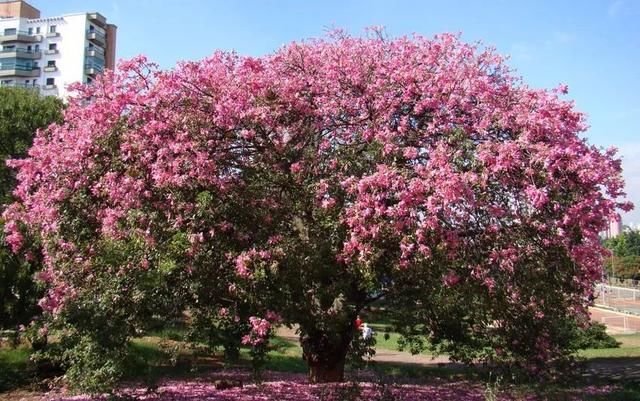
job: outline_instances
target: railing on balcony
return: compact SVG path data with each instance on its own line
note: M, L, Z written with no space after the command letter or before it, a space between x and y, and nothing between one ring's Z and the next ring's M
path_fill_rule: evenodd
M91 40L99 44L104 45L106 42L106 32L101 31L97 30L88 30L87 29L86 34L88 40Z
M0 65L0 70L9 70L28 71L32 71L40 68L29 65L13 64L9 64L5 63Z
M92 62L89 62L85 63L85 73L88 75L96 75L101 73L104 69L104 65L99 63Z
M26 89L31 90L38 90L40 89L40 85L35 84L31 84L16 82L12 82L8 83L4 82L0 82L0 87L10 87Z
M36 59L41 57L41 53L40 50L36 51L30 49L20 48L5 48L0 50L0 58L4 58L13 57L21 58Z
M41 35L35 35L26 31L19 30L15 29L6 29L2 32L0 32L0 42L36 42L41 41Z
M18 64L10 63L3 63L0 67L0 77L20 76L21 77L36 77L40 75L40 68L27 65Z
M105 51L104 50L103 48L93 46L95 47L86 47L86 51L88 55L89 55L96 56L94 55L104 56ZM92 54L89 53L94 53Z
M89 13L88 15L88 19L94 23L100 25L100 26L104 26L106 23L106 18L100 14L96 12L92 13Z

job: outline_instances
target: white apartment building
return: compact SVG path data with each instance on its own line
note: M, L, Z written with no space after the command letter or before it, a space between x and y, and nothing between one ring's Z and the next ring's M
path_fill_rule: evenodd
M53 95L63 98L67 96L66 86L75 82L89 82L106 68L113 68L115 61L115 49L117 26L107 23L106 18L97 12L71 14L55 17L41 17L39 10L22 0L0 0L0 86L17 86L40 90L43 95Z

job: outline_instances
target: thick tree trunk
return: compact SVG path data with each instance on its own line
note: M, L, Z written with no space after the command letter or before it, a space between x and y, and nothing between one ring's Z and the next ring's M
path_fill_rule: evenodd
M319 383L340 382L344 381L344 360L335 366L331 367L320 365L312 366L314 365L309 365L309 369L308 374L310 383Z
M345 361L349 345L352 339L353 331L352 327L348 327L340 332L334 333L318 330L314 330L301 334L301 343L303 350L303 358L307 363L309 370L309 382L315 383L340 382L344 380L344 373Z

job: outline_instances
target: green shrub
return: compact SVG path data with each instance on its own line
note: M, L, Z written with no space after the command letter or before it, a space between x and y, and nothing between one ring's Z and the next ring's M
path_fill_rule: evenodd
M571 345L577 349L593 349L614 348L618 348L620 344L616 339L606 333L606 326L600 323L593 322L586 329L576 328L576 337Z

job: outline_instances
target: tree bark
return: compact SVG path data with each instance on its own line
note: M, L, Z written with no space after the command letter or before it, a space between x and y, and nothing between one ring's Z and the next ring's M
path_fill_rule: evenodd
M301 343L303 350L303 358L306 362L308 366L308 374L310 383L318 383L339 382L344 381L344 370L346 357L353 333L353 329L349 327L338 333L333 333L319 330L315 330L301 334Z
M334 366L330 367L321 365L309 365L308 375L310 383L321 383L340 382L344 381L344 360Z

